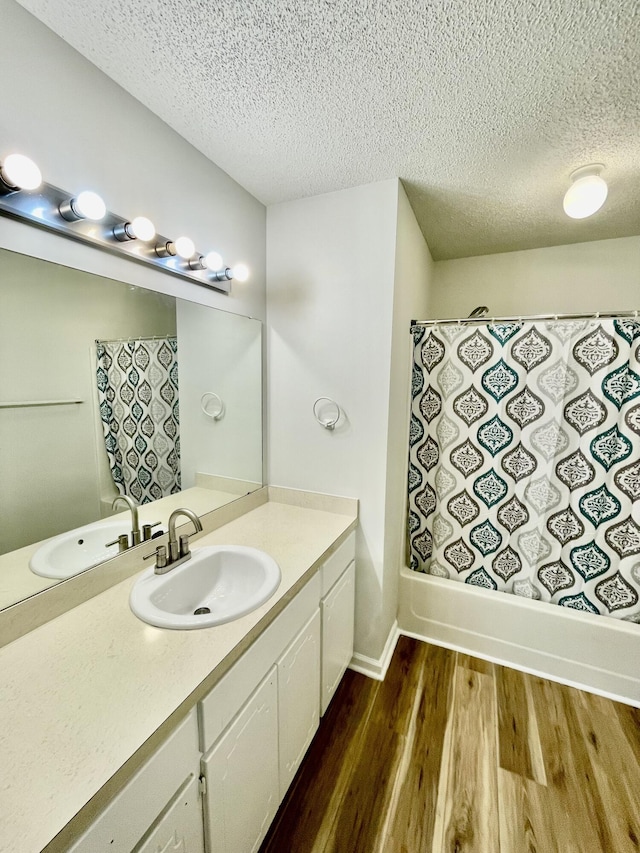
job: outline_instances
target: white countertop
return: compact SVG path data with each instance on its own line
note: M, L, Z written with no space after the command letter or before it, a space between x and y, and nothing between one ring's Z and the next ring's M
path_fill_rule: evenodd
M341 514L271 501L192 543L194 548L206 544L244 544L265 550L279 563L283 577L279 588L269 602L243 618L221 626L200 630L174 631L150 627L136 618L129 609L128 596L137 574L0 649L2 695L0 703L0 852L30 853L39 852L170 716L187 701L193 693L217 668L220 676L285 604L288 594L308 579L334 543L354 527L357 513Z

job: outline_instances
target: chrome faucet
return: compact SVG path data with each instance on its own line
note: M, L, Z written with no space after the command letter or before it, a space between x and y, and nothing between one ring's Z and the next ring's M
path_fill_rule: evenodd
M139 524L138 509L135 503L129 496L123 495L117 495L112 502L112 510L116 510L117 506L119 502L124 502L131 511L132 521L132 528L130 542L130 547L140 544L141 536Z
M201 532L203 528L200 519L192 510L185 508L178 508L171 513L168 523L168 546L161 545L152 553L143 558L147 559L156 556L155 574L164 574L191 558L191 552L189 546L189 538L196 533ZM177 518L184 516L192 522L195 529L193 534L181 534L178 539L176 531Z

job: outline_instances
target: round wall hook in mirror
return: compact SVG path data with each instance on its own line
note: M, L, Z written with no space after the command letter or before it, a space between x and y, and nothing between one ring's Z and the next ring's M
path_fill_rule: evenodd
M320 397L314 402L313 409L314 416L319 424L324 428L328 430L333 430L341 417L342 411L338 403L331 398L327 397Z
M218 420L223 417L225 410L224 403L219 395L213 392L205 392L201 398L201 406L203 413L214 420Z

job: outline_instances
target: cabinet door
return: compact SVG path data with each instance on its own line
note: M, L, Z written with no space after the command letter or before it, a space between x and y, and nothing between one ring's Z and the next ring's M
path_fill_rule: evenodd
M133 853L204 853L204 842L202 812L200 801L199 779L194 777L177 796L174 802L163 816L134 850Z
M319 723L320 627L320 613L318 609L278 662L279 757L280 777L280 796L283 798L316 731Z
M277 684L277 672L274 666L208 754L201 760L206 782L205 807L205 836L209 853L254 853L258 848L279 806Z
M322 670L321 693L321 713L324 714L339 683L353 655L355 572L355 564L351 563L345 572L321 602L322 622Z
M196 713L194 708L151 757L138 771L70 849L70 853L111 853L134 850L148 835L166 809L184 789L186 781L198 777L200 762Z

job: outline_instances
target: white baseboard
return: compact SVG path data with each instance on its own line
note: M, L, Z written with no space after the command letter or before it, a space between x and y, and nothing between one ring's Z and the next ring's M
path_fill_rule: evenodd
M637 662L640 658L640 626L616 619L585 614L555 605L487 591L464 584L404 570L400 582L399 633L565 684L640 708L640 673Z
M381 656L377 659L372 658L355 652L348 668L359 673L379 681L383 681L392 658L400 632L397 621L394 621L388 636Z

